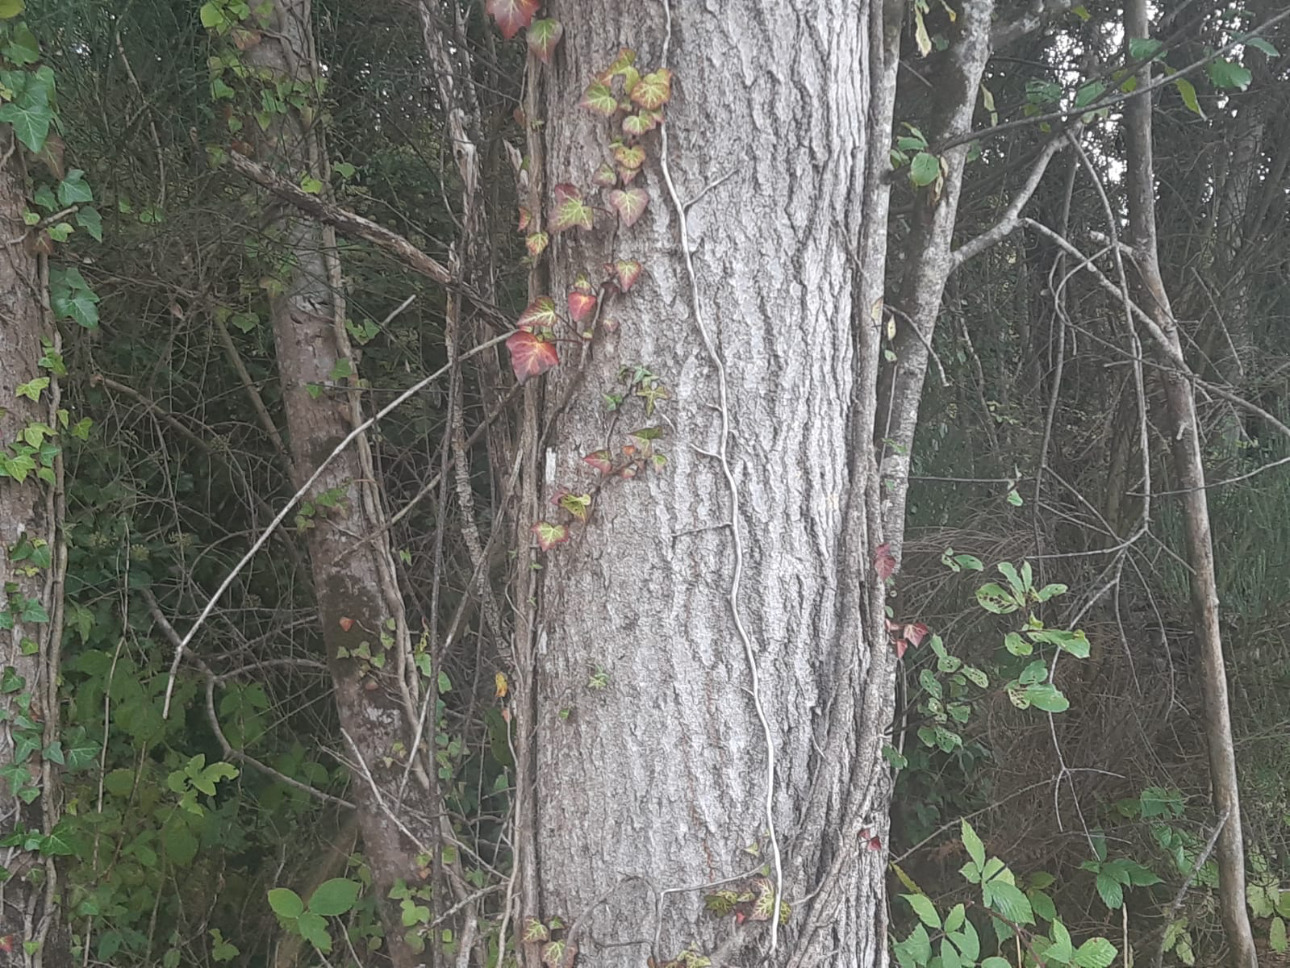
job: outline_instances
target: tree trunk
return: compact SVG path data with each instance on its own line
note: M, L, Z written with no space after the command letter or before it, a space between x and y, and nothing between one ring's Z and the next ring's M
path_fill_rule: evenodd
M1137 300L1165 339L1155 344L1166 401L1168 438L1172 441L1174 462L1184 510L1195 633L1202 654L1202 686L1206 711L1206 733L1215 806L1224 823L1217 842L1216 857L1219 869L1220 911L1234 968L1256 968L1257 959L1247 912L1241 813L1219 617L1219 608L1205 478L1191 375L1184 367L1181 341L1159 268L1155 213L1155 184L1152 145L1152 97L1148 94L1127 101L1125 130L1130 239L1138 272ZM1148 38L1150 34L1146 0L1130 0L1125 7L1125 38ZM1139 71L1138 86L1147 90L1152 75L1149 62Z
M18 145L9 124L0 128L0 235L5 240L0 258L0 590L0 639L6 684L0 690L0 761L5 776L0 782L0 837L21 830L49 833L58 819L54 765L39 754L58 735L57 638L61 563L55 526L61 471L57 458L22 434L30 428L57 428L57 383L40 363L46 355L41 338L55 338L45 324L44 282L32 235L24 221L28 187L24 149ZM0 910L0 965L59 966L71 964L67 934L59 930L58 881L52 858L11 846L0 857L5 874Z
M642 220L627 228L606 205L592 231L555 234L551 249L552 293L558 305L580 272L596 280L605 261L639 258L645 273L630 295L609 299L589 351L569 350L546 386L545 498L565 490L594 496L590 519L544 558L535 637L537 841L541 909L522 913L572 924L568 939L596 966L665 965L690 946L721 964L742 964L777 942L773 964L884 964L884 852L866 850L870 834L885 840L888 774L879 753L891 712L894 656L881 630L883 585L871 566L881 535L871 446L886 203L878 172L885 169L895 37L869 2L676 4L666 21L663 8L583 0L552 5L566 32L548 82L545 182L576 184L590 197L590 175L609 154L606 120L576 105L588 84L626 46L636 49L641 74L665 64L676 72L665 130L642 137L648 158L635 184L649 191ZM704 897L720 881L737 892L781 889L792 911L784 927L703 913ZM668 459L628 480L594 471L583 456L608 448L615 471L653 446ZM666 431L652 445L628 434L647 426Z
M420 960L405 941L398 903L388 898L389 888L400 878L412 881L417 855L431 853L433 822L403 802L402 783L419 705L419 682L409 654L406 624L365 437L337 456L306 498L306 529L312 576L345 746L354 776L353 796L360 807L360 828L386 930L387 949L396 968L418 964ZM305 481L361 419L347 334L334 235L320 223L285 209L272 223L289 262L271 290L270 305L291 455L297 486ZM308 0L276 0L267 27L246 52L246 59L276 80L299 85L312 105L316 70ZM300 111L284 108L257 138L256 154L297 183L305 173L327 184L329 176L319 134ZM425 782L424 770L417 766L412 776ZM254 119L246 119L246 129L258 129Z

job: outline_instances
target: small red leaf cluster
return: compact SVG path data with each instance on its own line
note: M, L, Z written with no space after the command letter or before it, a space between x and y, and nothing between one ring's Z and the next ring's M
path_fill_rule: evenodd
M888 618L885 622L887 631L898 658L902 658L909 647L917 648L929 632L928 626L923 623L904 623L896 622Z
M486 12L493 17L506 40L512 39L522 29L528 27L532 22L540 6L539 0L487 0Z

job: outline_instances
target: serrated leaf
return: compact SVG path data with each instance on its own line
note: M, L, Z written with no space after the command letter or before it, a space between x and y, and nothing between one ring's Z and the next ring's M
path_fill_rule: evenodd
M970 823L964 819L961 823L961 838L968 855L979 868L983 868L985 864L985 852L983 843Z
M323 917L307 910L297 918L295 925L301 936L319 950L325 954L330 952L332 948L332 940L327 929L326 922Z
M580 101L579 106L592 111L605 117L612 117L618 109L618 101L612 90L606 82L596 79L586 88Z
M534 525L530 530L535 536L542 551L548 551L557 545L566 542L570 535L566 525L542 521Z
M559 21L552 19L539 19L533 21L529 27L526 35L526 39L529 50L540 60L544 63L550 63L551 54L563 36L564 30L563 26Z
M983 899L987 906L997 911L1014 924L1034 924L1034 916L1029 899L1014 885L998 879L983 884Z
M1113 963L1117 955L1117 950L1106 938L1098 937L1087 940L1074 952L1071 961L1082 968L1109 968Z
M559 360L555 344L527 330L519 330L507 339L506 345L511 355L512 367L518 381L522 383L532 377L539 376L558 364Z
M530 26L540 6L539 0L486 0L486 12L493 17L505 39L510 40L522 29Z
M637 187L630 187L626 189L615 189L610 192L608 198L609 204L616 210L625 226L630 228L642 216L649 202L649 196L644 189Z
M666 68L661 68L653 72L644 75L631 91L630 96L632 101L648 110L655 110L661 107L670 100L672 72Z
M1117 880L1106 873L1099 873L1095 880L1095 886L1101 898L1110 910L1119 910L1123 904L1123 888Z
M930 899L924 894L902 894L901 896L909 903L914 912L922 922L930 928L939 931L942 926L942 921Z

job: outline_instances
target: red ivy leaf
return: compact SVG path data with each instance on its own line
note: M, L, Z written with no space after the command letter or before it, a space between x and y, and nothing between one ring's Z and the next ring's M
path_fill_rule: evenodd
M539 0L487 0L486 10L495 20L505 39L512 39L520 30L530 25L539 8Z
M629 188L627 189L616 189L610 192L608 199L610 205L617 211L625 226L630 227L642 216L648 204L649 198L645 190L640 188Z
M349 632L352 628L354 624L354 619L347 617L341 617L338 621L339 626L343 632Z
M625 293L631 289L639 278L643 269L642 264L636 260L617 260L614 265L617 283L620 290Z
M893 575L897 567L897 563L891 552L889 543L883 543L875 550L874 568L880 580L885 581Z
M670 100L672 72L666 68L662 68L643 76L630 95L633 102L648 110L654 110L659 108Z
M639 146L628 146L621 144L616 144L613 148L613 153L616 161L621 167L633 170L640 168L645 159L645 150Z
M531 224L532 219L530 211L524 207L519 207L518 227L517 231L521 232L525 232Z
M526 246L531 257L535 260L540 257L547 247L549 243L549 235L544 232L538 232L529 235L526 239Z
M544 63L550 63L550 58L554 48L562 38L564 30L563 26L559 21L552 19L540 19L532 22L528 30L526 38L529 49L536 57Z
M519 382L524 383L527 379L540 375L558 364L559 360L555 344L527 330L519 330L507 339L506 344L511 354L512 367Z
M619 178L624 186L629 185L640 173L640 169L628 169L620 166L617 170Z
M917 648L928 633L929 629L927 625L923 623L912 623L903 626L903 637L908 641L910 646Z
M568 293L568 306L571 319L574 323L579 324L588 321L594 314L598 297L594 295L575 290Z
M555 546L568 540L569 536L568 526L542 521L534 525L530 531L536 536L540 549L547 552Z
M860 834L860 838L866 841L866 845L869 850L875 851L880 850L882 846L881 839L877 836L871 834L869 830L866 828L861 830Z
M596 79L585 90L579 106L606 117L612 117L618 108L618 101L609 85L604 80Z
M599 450L583 457L583 461L602 473L608 475L614 470L612 456L611 452L607 450Z
M593 183L602 188L611 188L615 186L617 182L617 176L612 166L607 163L602 163L593 174L592 179Z
M552 329L559 320L555 307L554 300L548 296L544 296L537 299L528 305L517 321L517 327L522 330L532 332L536 330Z
M902 659L907 649L908 645L907 641L901 637L893 637L891 641L894 649L896 652L898 659Z

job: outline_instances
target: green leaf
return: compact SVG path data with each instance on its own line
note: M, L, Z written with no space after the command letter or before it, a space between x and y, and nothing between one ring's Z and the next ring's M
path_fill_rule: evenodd
M1209 63L1206 69L1211 80L1218 88L1245 90L1251 82L1252 74L1248 69L1225 58L1219 57Z
M1162 56L1164 48L1163 42L1153 38L1130 38L1128 46L1130 58L1137 61L1153 60Z
M981 607L994 614L1008 614L1014 612L1018 609L1018 605L1013 596L996 583L987 583L976 590L976 598Z
M1072 963L1083 968L1108 968L1115 960L1118 950L1105 938L1098 937L1087 940L1073 953Z
M992 880L983 885L983 902L1015 924L1034 924L1034 916L1030 902L1023 892L1012 884L999 880Z
M93 207L80 208L74 217L78 225L86 230L91 237L98 241L103 241L102 219L99 212Z
M91 187L84 181L84 172L79 169L71 169L58 187L58 198L61 205L70 206L94 201Z
M1074 104L1077 109L1086 107L1096 101L1106 91L1106 84L1101 81L1088 83L1082 86L1077 91Z
M1069 701L1058 688L1050 684L1035 684L1027 687L1024 692L1025 698L1037 708L1050 713L1060 713L1069 709Z
M338 916L346 913L352 909L361 889L359 882L343 878L333 878L319 885L309 900L308 909L316 914L324 916Z
M1039 602L1046 602L1052 598L1066 593L1068 590L1068 586L1060 583L1052 583L1045 586L1035 594Z
M985 864L985 852L983 843L968 820L962 820L961 825L961 836L963 844L969 855L979 868L983 868Z
M931 942L926 930L920 923L907 938L893 946L893 951L902 968L920 968L927 965L932 955Z
M4 56L12 63L17 66L26 66L38 62L40 58L40 49L37 40L25 23L19 23L11 29L9 42L4 51Z
M901 896L906 900L922 922L934 930L940 930L942 923L931 900L924 894L902 894Z
M1201 118L1205 118L1204 112L1199 104L1197 94L1194 85L1185 78L1177 78L1173 82L1179 91L1186 107Z
M1014 507L1018 507L1022 506L1024 502L1021 496L1017 490L1013 487L1008 493L1006 497L1007 502Z
M185 867L193 861L198 849L198 841L186 824L180 820L173 820L166 823L162 831L162 842L168 859L174 864L181 867Z
M297 893L288 888L275 888L268 891L268 901L272 910L278 915L289 920L298 918L305 910L304 902Z
M580 106L606 117L612 117L618 108L618 101L611 88L604 81L594 80L585 91L579 105Z
M940 160L937 156L925 151L919 151L911 161L909 175L911 183L917 187L924 187L936 181L941 176Z
M223 27L227 21L218 4L214 2L207 2L201 6L199 14L202 25L205 29L211 30Z
M320 193L323 187L322 181L312 175L306 174L301 177L300 184L301 190L306 193L315 195Z
M53 111L48 103L38 103L26 98L0 106L0 121L12 124L15 135L22 144L34 153L39 153L44 146L54 117Z
M1123 889L1116 879L1104 872L1098 874L1095 881L1095 885L1100 896L1110 910L1119 910L1123 905Z
M1021 657L1030 655L1033 651L1033 646L1017 632L1010 632L1005 635L1004 645L1008 652L1015 656Z
M1288 942L1286 924L1282 917L1275 917L1269 926L1268 940L1270 949L1277 953L1285 953L1290 947L1290 942Z
M317 949L325 954L330 952L332 948L332 941L324 918L307 910L296 919L296 926L303 938L311 943Z
M17 16L23 12L25 8L24 0L0 0L0 20L7 20Z
M544 63L550 63L551 54L563 35L564 30L563 26L559 21L552 19L539 19L533 21L527 30L526 39L530 51L540 60Z

